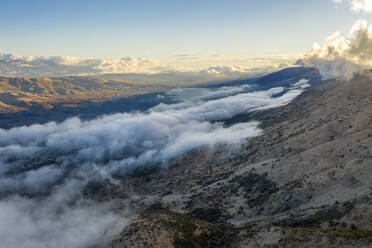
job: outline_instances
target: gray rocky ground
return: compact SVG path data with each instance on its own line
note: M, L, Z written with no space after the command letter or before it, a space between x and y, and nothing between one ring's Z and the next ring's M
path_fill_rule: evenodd
M211 150L201 148L176 159L168 166L160 170L134 172L120 181L121 188L116 186L102 188L92 193L97 200L102 201L114 198L118 203L118 212L121 204L136 210L131 214L131 222L107 247L117 248L122 247L372 247L372 72L367 71L356 75L351 79L337 78L312 87L288 105L277 109L250 114L256 119L262 122L263 134L246 141L242 149L220 146Z

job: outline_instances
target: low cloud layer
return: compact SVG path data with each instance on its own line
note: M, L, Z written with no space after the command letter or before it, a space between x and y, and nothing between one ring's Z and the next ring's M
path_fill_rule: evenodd
M317 43L314 44L312 50L304 55L303 59L296 62L301 65L312 66L317 67L324 78L330 78L350 74L367 68L371 68L372 64L372 25L365 20L358 20L352 27L348 35L344 36L338 32L335 33L326 39L324 45L322 46Z
M79 75L95 75L107 73L156 73L164 69L157 62L138 58L128 57L117 59L110 59L106 58L102 59L96 58L82 58L67 56L21 56L14 54L0 54L0 75L5 76L45 77L54 76Z
M229 127L224 127L219 121L227 119L247 111L277 107L286 104L297 96L309 85L307 80L301 80L288 89L282 88L274 88L264 91L247 92L250 86L228 87L222 87L214 90L200 91L199 98L189 100L187 89L181 92L174 91L169 93L178 95L181 102L177 104L161 104L143 113L123 113L110 115L89 121L83 121L78 118L73 118L59 124L52 122L45 124L19 127L8 130L0 130L0 194L18 193L29 195L45 193L59 181L63 180L71 175L94 178L102 176L102 171L97 170L96 167L102 168L111 176L126 174L132 167L153 164L165 164L171 159L199 146L212 146L219 143L232 144L237 144L246 138L257 135L261 132L257 127L259 123L253 122L237 124Z
M132 80L145 83L174 84L180 83L185 84L190 84L238 79L253 76L259 75L291 65L295 62L295 58L291 57L265 57L261 58L253 57L237 57L213 55L185 55L173 57L167 59L153 60L129 57L121 58L81 58L65 56L21 56L13 54L0 54L0 76L46 77L76 75L89 75L102 76L109 75L117 79Z
M46 247L61 248L69 247L71 248L92 247L98 244L103 244L119 232L127 224L127 220L111 211L109 204L105 204L93 203L86 200L81 200L75 201L73 205L67 203L73 201L74 193L68 191L69 187L65 186L50 196L42 199L33 199L16 196L9 197L0 201L0 238L2 247L13 248L48 248ZM75 187L71 188L76 191Z
M52 123L19 127L8 130L0 129L0 239L3 245L9 248L23 248L66 247L77 248L88 247L111 237L119 232L127 223L126 219L111 209L116 205L111 202L99 203L84 198L82 193L91 182L106 182L115 187L118 183L118 177L127 173L131 168L150 165L166 166L168 161L193 149L202 146L212 147L218 144L223 144L238 148L244 139L261 134L257 122L240 123L227 127L218 122L244 112L276 107L287 104L301 93L309 84L308 80L303 79L288 88L273 88L268 90L251 92L251 86L247 85L209 89L201 89L194 99L189 98L193 89L182 89L169 92L171 96L180 100L179 104L161 104L145 112L113 114L90 121L83 121L75 117L62 123Z

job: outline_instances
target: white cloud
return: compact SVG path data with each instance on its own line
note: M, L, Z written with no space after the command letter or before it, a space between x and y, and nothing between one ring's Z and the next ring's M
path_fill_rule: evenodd
M9 76L57 76L83 74L94 75L108 73L155 73L159 72L157 63L153 61L128 57L117 59L106 58L102 59L96 58L82 58L67 56L20 56L13 54L0 54L0 75Z
M45 248L49 247L58 248L63 248L67 247L76 248L80 248L91 247L98 244L102 245L115 235L118 234L127 223L127 220L110 210L110 204L95 203L81 199L76 201L77 194L72 192L77 190L76 186L71 186L65 185L50 196L40 199L33 199L25 197L15 196L8 197L0 200L0 238L2 247L13 248Z
M350 7L350 9L354 12L372 12L372 0L331 0L337 4L343 4L347 3Z
M313 44L313 49L304 55L303 59L298 63L317 67L325 78L330 78L348 74L372 67L372 26L365 20L358 20L352 27L348 35L344 36L338 32L335 33L326 39L324 45L322 46L317 43Z
M0 54L0 75L7 76L42 77L74 75L94 75L117 74L124 74L119 78L129 80L133 77L140 82L153 82L165 84L176 84L180 82L184 84L194 84L196 83L238 79L250 76L258 75L276 70L283 66L292 64L296 61L294 57L265 57L261 58L249 57L242 57L203 55L195 55L191 56L185 55L165 59L153 60L129 57L119 58L80 58L68 56L20 56L13 54ZM132 74L129 78L127 74Z

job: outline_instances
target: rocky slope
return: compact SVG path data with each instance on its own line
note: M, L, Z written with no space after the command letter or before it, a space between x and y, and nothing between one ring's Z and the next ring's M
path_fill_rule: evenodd
M198 149L176 159L166 168L159 170L152 168L142 168L121 179L121 187L106 185L85 193L99 201L115 199L119 202L130 202L130 208L137 210L129 225L106 247L326 247L372 247L372 86L372 71L354 75L351 80L338 78L312 87L287 106L264 112L251 113L251 117L261 121L264 134L251 139L237 152L234 148L221 146L212 150ZM122 208L118 205L118 212Z
M86 76L71 76L67 77L47 78L0 77L0 113L13 112L40 108L45 109L50 109L59 106L71 106L88 101L96 102L138 94L142 94L159 90L165 90L160 87L140 85L125 81L104 79L105 78L97 78Z

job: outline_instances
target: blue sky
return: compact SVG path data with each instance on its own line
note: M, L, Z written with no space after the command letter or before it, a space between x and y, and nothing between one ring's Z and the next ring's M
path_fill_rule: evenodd
M310 49L314 41L322 42L325 37L336 31L346 32L355 21L361 17L368 19L369 15L353 13L345 6L336 7L332 0L162 0L153 1L137 0L34 0L1 0L0 19L0 52L27 55L63 55L83 57L120 57L129 56L149 58L160 58L180 54L224 54L244 56L262 56L292 54L300 54Z

